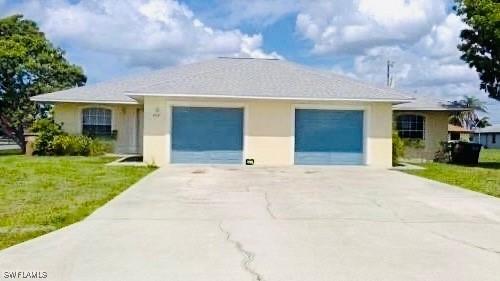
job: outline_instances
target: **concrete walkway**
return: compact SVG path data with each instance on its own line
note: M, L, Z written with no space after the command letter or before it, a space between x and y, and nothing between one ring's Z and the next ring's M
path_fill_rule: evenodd
M248 168L242 167L176 166L158 170L79 223L0 252L0 281L6 271L47 271L48 278L42 280L131 280L216 281L257 280L274 281L365 280L500 280L500 200L476 193L397 172L360 167L334 167Z

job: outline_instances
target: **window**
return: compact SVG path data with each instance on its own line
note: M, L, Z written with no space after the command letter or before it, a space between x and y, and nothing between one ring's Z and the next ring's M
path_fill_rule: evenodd
M492 143L495 144L496 142L496 135L494 132L492 135Z
M87 108L82 111L82 134L92 136L111 136L112 132L111 121L111 117L112 113L110 109L100 108Z
M408 139L424 139L425 133L425 117L418 115L401 115L397 117L397 125L396 123L398 133L401 138Z
M460 133L458 132L450 132L450 140L460 140Z

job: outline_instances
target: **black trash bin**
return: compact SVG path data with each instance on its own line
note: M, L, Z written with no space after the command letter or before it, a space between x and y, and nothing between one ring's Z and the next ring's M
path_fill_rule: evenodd
M453 148L451 152L452 163L460 164L473 165L478 165L479 156L481 149L482 145L477 143L459 142L455 142L457 143L453 143Z

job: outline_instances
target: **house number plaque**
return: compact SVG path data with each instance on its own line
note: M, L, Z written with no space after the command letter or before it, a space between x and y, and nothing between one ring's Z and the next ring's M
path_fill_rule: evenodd
M159 118L160 116L160 110L157 106L157 108L155 108L155 112L153 114L154 119L155 118Z

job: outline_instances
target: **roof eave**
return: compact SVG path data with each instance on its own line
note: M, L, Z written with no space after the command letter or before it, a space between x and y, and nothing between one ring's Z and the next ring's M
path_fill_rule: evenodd
M416 107L414 108L410 107L407 107L403 108L395 108L392 110L397 111L445 111L450 112L463 111L466 109L448 108L444 108L446 107L440 108L426 108Z
M372 98L373 99L365 98L321 98L299 97L282 97L260 96L247 96L225 95L221 95L205 94L201 95L197 94L174 94L152 93L128 92L126 95L134 99L142 100L145 96L155 97L178 98L199 98L222 99L229 99L252 100L271 100L294 101L344 101L367 102L384 102L396 104L407 103L412 101L414 99L400 99L382 98L378 99Z
M139 102L135 100L130 101L108 100L96 100L74 99L62 99L46 98L42 98L38 97L38 99L35 95L35 97L30 98L30 100L41 103L85 103L106 104L139 104Z
M474 131L471 133L478 134L496 134L500 133L500 130L496 131L483 131L477 130L479 131Z

